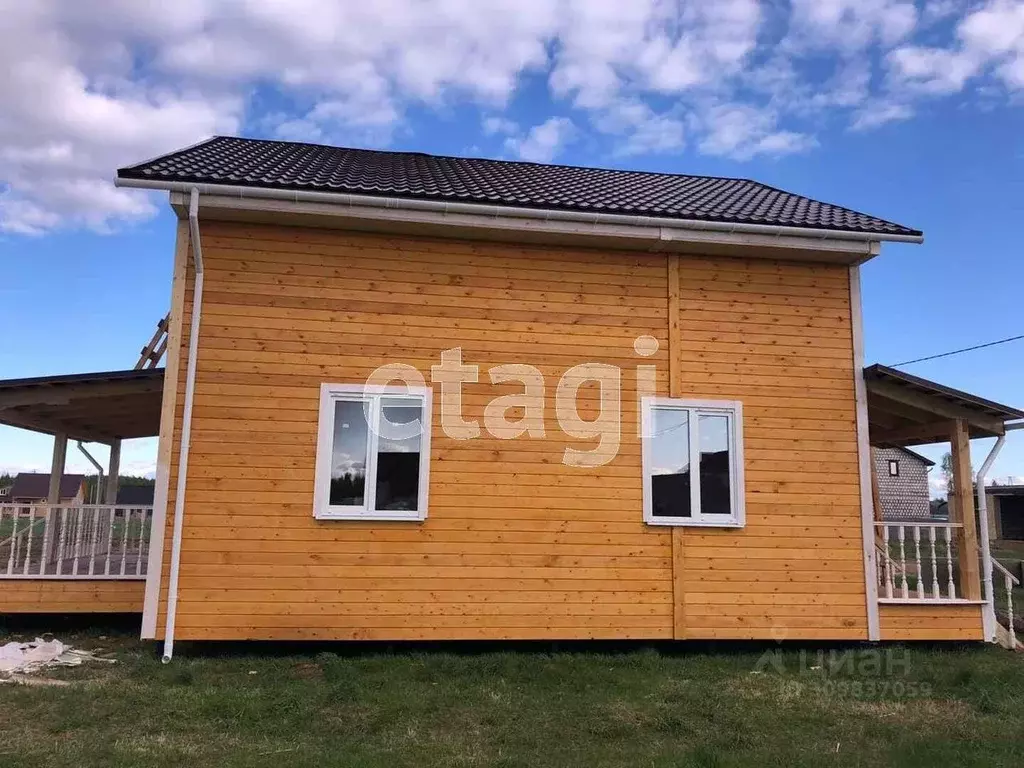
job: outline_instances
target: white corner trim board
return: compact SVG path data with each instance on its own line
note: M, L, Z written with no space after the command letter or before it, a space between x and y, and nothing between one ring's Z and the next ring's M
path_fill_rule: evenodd
M184 407L176 488L165 632L163 662L168 663L173 656L175 623L185 503L193 401L194 396L203 291L204 274L198 215L199 203L199 191L195 187L191 191L189 214L189 223L193 257L195 262L195 280L189 341Z
M852 331L854 384L856 404L856 423L861 505L861 515L868 638L871 642L880 640L880 630L873 501L871 474L872 470L866 384L864 377L864 354L862 310L859 266L851 266L849 273Z

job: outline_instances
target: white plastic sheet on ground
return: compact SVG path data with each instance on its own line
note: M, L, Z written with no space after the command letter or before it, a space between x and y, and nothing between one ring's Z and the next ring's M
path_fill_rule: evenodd
M58 640L45 640L37 638L33 641L24 643L10 642L0 647L0 674L29 674L46 668L78 666L87 660L113 661L109 659L101 659L90 652L71 648Z

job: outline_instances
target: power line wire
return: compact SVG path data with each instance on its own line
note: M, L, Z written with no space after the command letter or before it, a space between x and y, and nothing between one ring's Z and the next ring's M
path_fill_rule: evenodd
M1024 339L1024 334L1015 336L983 344L977 345L948 352L929 356L893 364L893 367L899 367L930 360L942 358L966 352L1003 344L1019 340Z

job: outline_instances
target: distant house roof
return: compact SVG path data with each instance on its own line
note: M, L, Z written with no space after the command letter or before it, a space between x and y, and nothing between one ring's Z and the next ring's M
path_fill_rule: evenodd
M48 498L50 477L50 473L19 473L16 478L9 494L10 498L15 500L34 499L44 500ZM85 475L71 474L66 474L61 477L60 496L61 500L76 497L85 479Z
M837 205L821 202L751 180L625 170L605 169L346 148L311 144L218 136L196 145L117 171L118 179L299 190L591 213L633 215L695 221L794 227L816 230L847 231L889 237L921 237L920 231Z
M936 465L934 461L916 452L904 447L899 447L895 449L921 462L929 467Z
M152 506L154 499L155 485L122 485L118 487L116 502L117 505L133 506Z
M998 496L1024 496L1024 485L985 485L986 494Z

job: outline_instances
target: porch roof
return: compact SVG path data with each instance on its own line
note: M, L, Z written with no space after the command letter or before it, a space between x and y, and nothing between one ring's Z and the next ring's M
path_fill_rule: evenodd
M967 423L970 438L999 436L1005 433L1005 422L1024 418L1024 411L1008 406L882 365L876 364L864 369L868 401L868 412L871 444L878 447L902 447L948 441L950 432L950 422L961 419Z
M47 434L65 433L73 440L109 443L115 440L157 436L159 432L164 370L160 368L100 372L19 379L0 380L0 423Z

